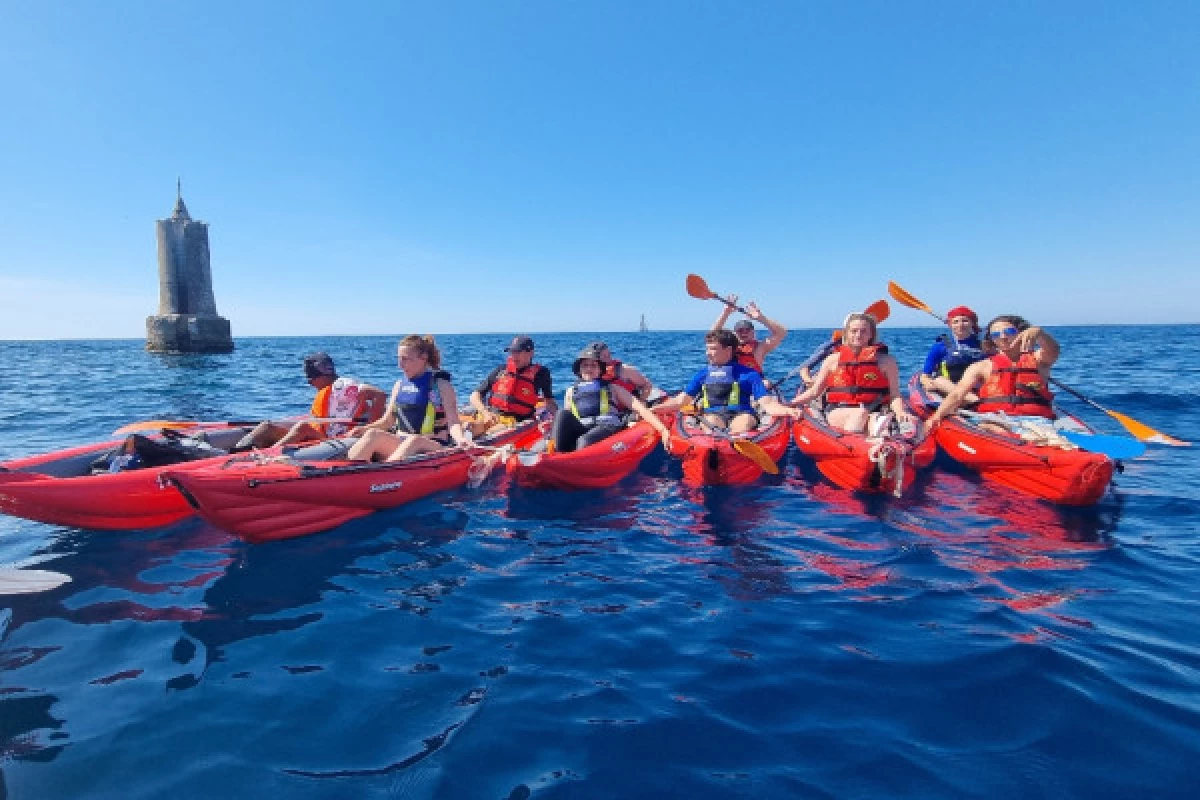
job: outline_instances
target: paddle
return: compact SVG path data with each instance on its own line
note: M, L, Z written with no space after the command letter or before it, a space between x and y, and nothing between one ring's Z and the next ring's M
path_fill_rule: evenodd
M1090 434L1079 431L1068 431L1059 431L1062 437L1084 450L1105 455L1114 460L1127 460L1136 458L1144 454L1147 448L1145 444L1129 437L1100 434Z
M778 465L765 450L755 442L748 439L735 437L727 431L711 425L695 407L691 407L690 411L686 408L681 408L681 413L693 416L703 428L713 435L730 441L732 447L736 452L752 461L768 474L775 475L779 473Z
M181 420L146 420L124 425L114 430L112 435L124 435L149 431L157 431L167 429L173 430L191 428L238 427L257 425L260 420L244 421L204 422Z
M1057 379L1049 378L1051 383L1089 405L1115 419L1139 441L1189 447L1190 443L1161 432L1124 414L1110 410ZM905 290L893 281L889 281L888 286L889 294L902 304L914 309L926 312L946 325L946 321L926 304Z
M0 567L0 595L23 594L40 592L56 588L72 580L70 576L62 573L47 570L21 569L5 567Z
M192 428L207 429L233 427L254 427L263 420L240 420L203 422L180 420L147 420L142 422L131 423L114 430L113 435L123 435L148 431L155 432L162 430L179 430ZM280 425L290 425L300 422L319 424L343 424L358 425L363 424L368 420L364 419L353 420L344 418L303 417L292 417L278 420Z
M746 313L744 308L733 303L713 292L701 276L694 274L688 274L686 278L686 288L689 295L698 299L717 299L739 312Z

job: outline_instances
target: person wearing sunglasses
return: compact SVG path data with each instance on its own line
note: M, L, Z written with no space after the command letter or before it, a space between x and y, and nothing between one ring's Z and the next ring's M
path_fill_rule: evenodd
M989 357L968 367L959 382L925 423L926 432L931 430L944 419L966 405L970 393L975 391L980 399L974 410L981 412L1003 412L1010 416L1030 416L1054 419L1053 396L1049 389L1050 370L1060 355L1060 345L1048 332L1016 315L1001 315L987 324L984 348Z
M936 392L944 396L951 391L969 366L987 357L980 339L981 331L976 313L968 307L959 305L949 310L946 316L949 333L938 336L927 355L920 377L921 386L927 391ZM978 398L971 394L967 399L968 403L976 402Z

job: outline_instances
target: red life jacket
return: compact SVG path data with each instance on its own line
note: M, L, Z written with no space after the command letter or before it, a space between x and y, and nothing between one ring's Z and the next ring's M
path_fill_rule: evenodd
M621 368L622 362L615 359L608 363L604 372L601 376L601 379L609 383L620 386L628 391L635 396L637 395L637 389L634 384L622 377L622 373Z
M1037 361L1033 353L1022 353L1015 364L1003 352L990 357L992 365L991 375L978 392L980 401L975 410L981 412L1002 411L1010 415L1021 415L1054 418L1053 397L1047 386L1046 380L1037 368Z
M843 406L863 405L871 411L882 406L890 393L888 377L879 364L878 355L888 352L885 344L879 344L862 348L856 355L849 346L843 345L838 348L838 365L829 378L828 387L823 394L826 405Z
M735 361L740 364L763 374L763 367L756 357L756 352L759 342L753 341L754 342L740 343L735 347Z
M489 407L522 420L531 418L534 414L538 399L534 380L541 367L533 363L519 370L511 358L506 363L504 370L493 382L490 389Z

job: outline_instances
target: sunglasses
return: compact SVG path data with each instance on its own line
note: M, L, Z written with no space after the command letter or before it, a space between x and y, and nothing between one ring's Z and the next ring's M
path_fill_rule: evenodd
M988 331L987 337L994 340L1002 337L1014 337L1019 333L1018 328L1010 326L1000 330Z

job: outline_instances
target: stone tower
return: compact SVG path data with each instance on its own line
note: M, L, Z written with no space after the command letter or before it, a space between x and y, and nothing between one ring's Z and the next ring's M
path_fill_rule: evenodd
M181 187L177 182L177 199L171 218L156 222L160 294L158 314L147 318L147 350L161 352L189 352L220 353L233 351L230 322L217 314L212 285L207 223L191 219L181 195Z

